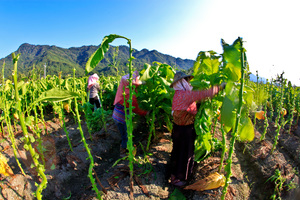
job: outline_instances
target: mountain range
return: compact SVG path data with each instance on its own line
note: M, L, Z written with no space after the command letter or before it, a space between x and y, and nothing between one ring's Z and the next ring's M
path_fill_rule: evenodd
M17 49L16 54L21 54L18 63L18 74L25 77L29 75L34 66L36 70L36 73L43 77L44 73L44 68L46 65L46 71L47 75L58 75L61 71L63 77L68 76L73 74L73 69L76 68L76 76L84 76L86 63L89 58L99 47L92 45L79 47L63 48L52 45L33 45L26 43L24 43ZM133 66L138 70L142 70L145 63L151 64L155 61L167 64L178 70L182 70L189 71L193 66L195 60L176 58L159 52L155 50L151 50L143 49L140 51L133 49L133 55L135 58L133 61ZM106 75L116 75L120 72L128 73L128 69L129 47L121 45L123 46L110 46L110 47L104 58L91 73L96 73ZM11 79L13 69L12 56L10 55L0 60L1 69L5 61L4 77ZM250 74L250 80L256 83L257 79L254 74ZM265 83L266 79L261 76L259 81ZM2 69L0 72L2 76Z
M72 75L74 67L76 70L76 76L84 76L85 66L88 59L99 47L91 45L79 47L63 48L52 45L35 45L24 43L17 50L15 54L21 54L18 63L18 73L27 76L32 70L34 66L37 73L43 76L45 65L46 69L47 75L58 75L59 72L62 72L62 76ZM145 63L151 64L155 61L167 64L180 70L187 70L194 66L194 60L177 58L159 52L155 50L142 49L141 51L134 49L132 54L135 58L133 61L133 66L138 70L142 70ZM115 75L120 72L128 72L128 67L127 67L129 55L129 48L126 46L110 46L109 51L105 54L105 58L99 63L92 73L96 73L106 75ZM5 69L4 74L6 78L11 77L13 67L12 56L10 55L0 60L0 66L2 67L5 60Z

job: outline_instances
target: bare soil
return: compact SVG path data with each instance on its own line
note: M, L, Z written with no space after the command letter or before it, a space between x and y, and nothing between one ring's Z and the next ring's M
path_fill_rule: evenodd
M255 133L255 139L249 143L236 142L233 162L231 182L225 199L269 199L274 192L275 184L268 180L274 173L277 168L281 171L282 177L286 179L281 195L281 199L294 200L300 199L299 188L300 144L299 146L300 128L298 123L293 126L292 133L288 134L285 130L281 133L278 146L272 154L270 153L275 135L275 129L272 123L264 141L259 141L263 125L258 122L257 127L261 127ZM83 145L78 127L70 115L67 121L67 127L74 151L70 150L65 132L56 118L46 120L47 131L43 131L43 145L45 149L45 165L48 182L47 187L43 192L43 199L68 199L81 200L96 199L95 193L92 189L90 180L88 176L89 160L87 160L87 153ZM133 191L134 199L169 199L175 188L169 182L169 163L172 146L171 135L165 128L157 128L156 137L153 141L147 156L140 146L146 147L148 135L147 133L148 127L144 121L140 120L135 126L134 133L134 143L137 149L136 160L134 167L134 186ZM106 125L107 131L103 130L93 133L91 139L84 121L81 125L95 161L94 176L99 180L97 187L103 192L102 199L129 199L130 191L129 186L130 182L129 177L128 160L120 160L120 137L117 128L111 119ZM5 132L2 137L0 149L14 172L14 176L8 177L1 175L0 187L1 185L0 199L13 200L23 199L28 200L35 199L34 194L36 189L35 182L40 182L35 170L31 165L32 161L30 156L24 149L21 139L22 131L18 128L14 130L19 159L25 172L25 176L21 172L14 157L9 138ZM217 171L220 164L220 152L216 152L210 157L195 165L193 173L189 180L188 185ZM221 199L222 188L200 192L178 188L187 199ZM214 137L221 138L221 134L218 127ZM228 146L231 134L227 135L227 146Z

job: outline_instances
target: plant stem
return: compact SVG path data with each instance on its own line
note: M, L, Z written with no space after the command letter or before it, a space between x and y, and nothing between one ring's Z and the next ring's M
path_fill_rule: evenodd
M24 148L29 151L32 157L35 166L39 176L42 178L42 182L38 186L35 194L37 199L40 200L42 199L42 190L46 188L47 183L47 179L45 174L44 173L45 169L43 165L40 164L38 160L39 156L35 151L31 144L31 139L28 133L27 128L25 122L25 117L23 111L22 113L21 104L21 100L19 96L18 86L17 81L17 62L20 54L19 53L16 57L14 53L12 55L13 58L14 70L13 74L15 91L15 96L17 111L19 116L20 124L21 125L25 141Z
M220 163L219 169L218 171L220 172L222 170L223 164L224 159L226 150L226 137L224 129L222 123L221 124L222 140L222 151Z
M152 135L154 135L155 138L155 122L154 124L155 120L155 108L154 106L151 118L150 127L150 131L149 133L147 146L146 151L148 151L150 146L151 140Z
M130 178L130 199L134 200L133 199L133 163L134 159L133 152L134 146L133 148L133 143L132 139L133 137L132 132L133 134L133 129L132 118L133 114L132 109L133 111L132 104L133 93L132 78L132 59L133 61L132 53L131 40L129 39L127 39L129 47L129 98L127 102L129 103L129 115L127 115L127 109L125 112L125 118L126 122L127 130L128 137L127 148L129 152L128 158L129 158ZM126 108L126 100L125 98L124 105L125 110Z
M238 105L236 118L235 127L233 131L230 143L230 147L227 162L227 166L226 164L225 171L227 172L226 177L225 185L223 189L221 199L224 200L227 192L227 187L228 187L231 175L232 159L232 155L234 151L234 146L238 131L238 126L240 122L241 112L241 110L243 102L244 81L244 73L245 67L244 58L244 54L243 43L241 38L239 38L239 39L241 43L241 83L239 93L239 103Z
M271 153L272 154L275 149L278 142L278 140L280 133L281 127L284 126L284 113L282 109L283 95L284 86L285 82L283 78L283 72L279 78L280 84L280 95L279 106L278 115L275 121L275 127L277 127L276 132L276 134L272 148Z
M78 107L77 98L74 98L75 108L76 117L77 117L78 126L82 140L83 143L86 150L88 154L88 158L90 161L90 163L88 173L88 177L89 177L92 184L93 189L96 193L98 199L101 199L101 194L98 189L94 178L92 173L93 173L94 162L93 157L91 153L90 149L87 143L81 126L81 122L80 115L78 109ZM75 87L75 67L73 71L74 83L74 89Z

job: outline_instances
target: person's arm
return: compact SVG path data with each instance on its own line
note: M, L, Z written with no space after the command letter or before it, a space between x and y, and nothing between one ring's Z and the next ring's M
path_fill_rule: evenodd
M220 86L214 86L210 88L210 89L198 91L176 91L176 97L178 100L176 101L183 103L181 104L189 105L193 103L193 102L197 102L203 100L207 98L210 98L217 94L220 90L221 89Z

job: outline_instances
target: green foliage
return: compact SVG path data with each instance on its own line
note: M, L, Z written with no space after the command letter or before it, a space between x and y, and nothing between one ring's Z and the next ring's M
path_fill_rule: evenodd
M102 114L103 114L106 121L112 116L112 111L110 110L106 111L103 109L99 108L94 110L94 112L93 113L92 108L95 106L93 105L92 105L88 102L83 105L83 107L85 115L86 122L89 130L89 132L93 133L101 130L105 125L102 120Z
M114 105L113 104L118 86L121 77L120 76L116 77L110 76L100 76L99 80L101 92L101 99L104 99L104 101L102 101L102 105L105 110L112 110L114 109Z
M186 200L186 198L179 189L175 188L175 189L170 196L168 200Z
M270 181L274 183L275 184L274 191L271 197L269 198L274 200L281 199L281 197L280 196L284 186L284 184L286 180L286 178L283 178L279 169L276 169L274 175L272 175L269 179L268 178L266 182Z
M155 135L155 125L158 119L164 118L163 123L159 122L161 125L166 125L166 126L170 132L172 130L171 115L172 107L171 109L172 102L172 98L175 90L171 90L169 86L171 83L175 73L171 66L157 62L154 62L152 66L149 64L145 64L143 69L140 73L141 75L140 80L144 82L144 85L139 86L137 96L140 108L152 112L152 114L147 117L147 121L150 126L149 136L148 141L147 149L148 151L151 140L152 135L156 136Z

